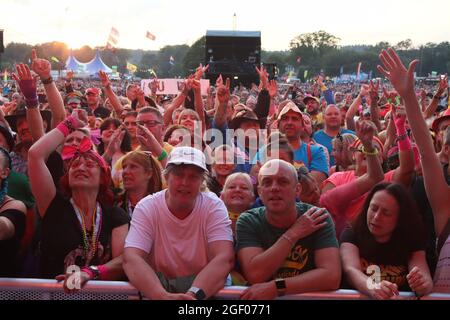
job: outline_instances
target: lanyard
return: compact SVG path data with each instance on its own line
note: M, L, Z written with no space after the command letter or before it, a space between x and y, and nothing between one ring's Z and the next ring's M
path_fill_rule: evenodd
M71 197L70 201L73 207L76 214L82 230L83 238L83 243L85 251L87 254L87 261L90 261L94 256L96 252L98 246L99 236L101 231L102 221L102 214L101 207L97 201L96 205L96 209L93 216L93 228L93 232L91 238L92 243L90 246L89 242L86 225L84 219L84 215L81 214L80 210Z

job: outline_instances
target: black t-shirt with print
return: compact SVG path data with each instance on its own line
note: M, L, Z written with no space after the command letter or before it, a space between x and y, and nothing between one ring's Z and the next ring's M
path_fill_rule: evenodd
M400 291L411 291L408 285L406 277L408 273L408 259L401 258L405 256L409 256L414 252L423 250L425 252L425 240L418 237L412 237L413 241L410 247L410 254L406 255L400 254L394 249L395 247L392 240L385 243L378 243L374 242L372 248L366 248L361 246L361 241L357 235L354 232L351 226L347 226L341 234L340 242L342 243L346 242L351 243L358 247L359 251L362 271L368 276L372 276L372 272L368 272L367 268L372 265L377 265L380 269L380 273L381 281L384 280L397 284ZM344 278L344 285L340 287L350 287Z
M26 217L24 213L18 210L14 209L7 209L0 213L0 217L4 217L10 220L14 226L15 230L14 236L12 238L4 240L0 240L0 277L17 277L20 272L20 267L18 254L20 249L20 242L24 234L25 230L26 221Z
M89 265L98 265L103 264L112 259L111 250L111 245L112 229L129 223L129 217L122 209L115 207L108 207L102 206L102 222L99 240L100 244L92 261L86 261L85 251L83 245L83 240L82 229L76 214L70 200L65 198L59 193L57 193L51 203L44 216L42 223L41 254L42 278L53 278L59 274L63 274L67 267L71 265L75 265L82 267Z

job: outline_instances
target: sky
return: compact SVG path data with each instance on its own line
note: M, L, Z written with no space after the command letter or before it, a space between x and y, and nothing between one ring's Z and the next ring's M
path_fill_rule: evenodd
M292 39L299 34L323 30L340 38L340 45L373 44L385 40L392 44L410 38L415 46L431 42L450 41L450 20L446 15L450 10L450 1L446 0L378 0L374 1L352 0L322 0L318 1L288 0L251 1L235 0L220 1L202 0L193 1L177 0L106 0L0 0L0 29L4 29L4 43L17 42L33 44L55 41L62 41L75 49L87 44L92 47L105 45L112 26L120 32L118 47L134 49L157 50L166 45L185 44L191 45L209 30L233 30L233 15L236 14L236 30L261 31L262 37L262 48L266 50L287 50ZM156 35L156 40L152 41L145 37L147 30Z

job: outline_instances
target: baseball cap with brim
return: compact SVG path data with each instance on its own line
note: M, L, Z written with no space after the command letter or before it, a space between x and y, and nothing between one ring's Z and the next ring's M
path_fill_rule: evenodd
M204 170L205 171L209 171L206 167L206 159L204 153L199 150L195 148L191 147L175 147L171 152L168 159L167 164L182 165L194 165Z
M17 121L22 118L26 118L26 110L22 110L16 113L17 114L5 116L5 118L14 132L17 132ZM51 123L52 115L51 111L47 110L40 110L40 113L43 120L47 123L47 127L46 132L50 131L51 127Z
M318 103L320 103L320 100L318 98L311 95L308 95L304 97L303 102L305 104L307 104L308 101L312 99L313 100L314 100Z
M350 150L355 151L360 151L362 146L362 143L358 137L353 143L349 146ZM384 146L382 142L378 137L374 136L372 140L375 144L381 154L383 154L384 150Z
M450 119L450 108L448 108L442 116L435 119L432 124L432 130L437 133L439 131L439 127L441 123L445 120L446 120Z
M230 121L229 126L231 129L235 130L239 128L243 122L248 121L253 121L258 123L261 128L262 126L262 122L257 116L254 111L251 110L247 108L236 113L235 117Z
M100 95L101 92L100 89L93 87L86 89L85 94L86 92L86 95L91 93L96 95Z
M282 116L286 114L287 112L292 111L301 115L302 117L302 113L296 104L292 102L288 102L283 108L279 114L277 119L280 120Z
M70 104L76 103L77 104L81 104L81 99L80 99L76 97L71 97L73 98L69 98L67 101L68 106Z

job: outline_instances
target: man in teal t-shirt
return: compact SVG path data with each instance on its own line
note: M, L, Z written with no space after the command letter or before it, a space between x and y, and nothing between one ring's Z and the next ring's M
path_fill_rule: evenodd
M276 159L267 162L260 170L258 177L258 191L265 207L254 209L241 214L236 225L238 259L245 277L253 285L241 295L241 299L271 299L284 294L295 294L304 292L334 290L338 288L341 276L340 260L337 241L332 220L327 211L307 204L301 203L296 204L295 198L301 187L298 181L297 174L294 166L282 160Z

